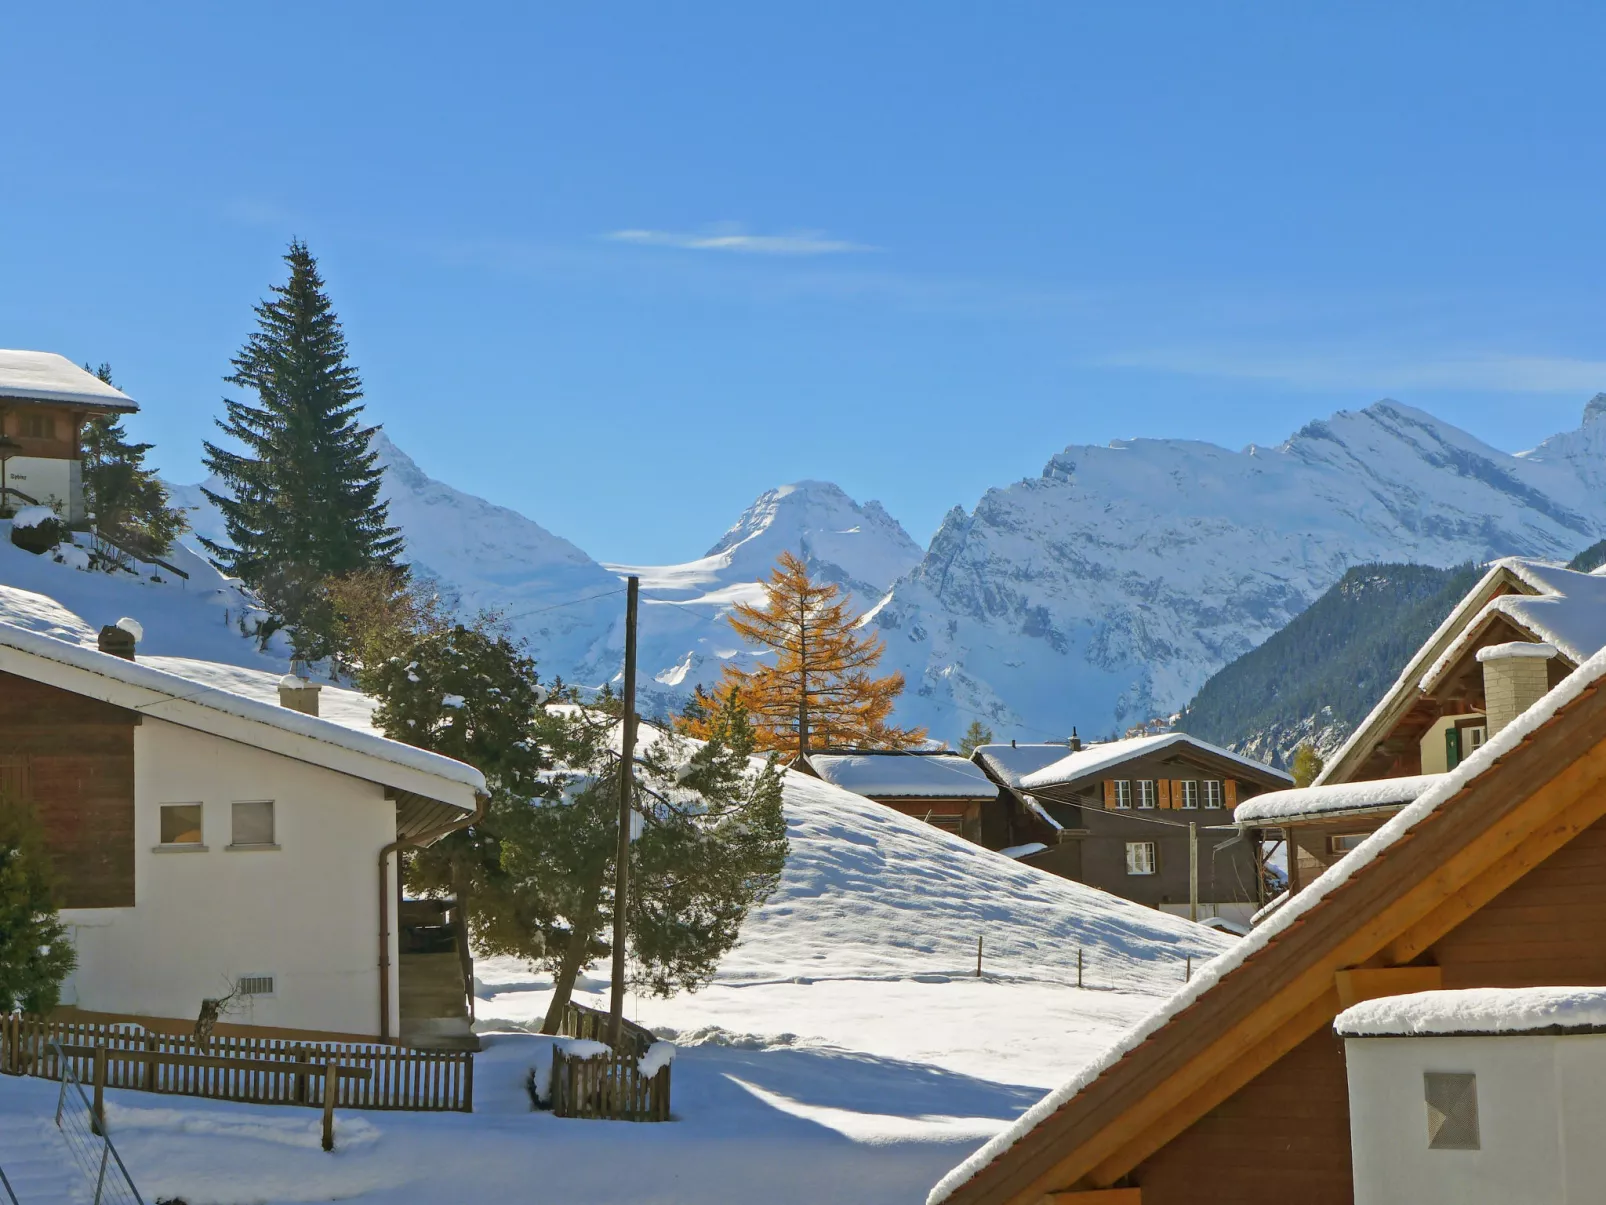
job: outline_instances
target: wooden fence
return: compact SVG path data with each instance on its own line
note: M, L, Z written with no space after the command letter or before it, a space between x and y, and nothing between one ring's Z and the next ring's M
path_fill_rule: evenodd
M559 1029L563 1035L605 1042L607 1038L609 1016L607 1012L580 1005L570 1001L567 1006ZM637 1057L644 1056L653 1043L657 1040L651 1031L627 1019L622 1019L622 1033L632 1046Z
M553 1112L556 1116L658 1122L670 1120L670 1077L672 1064L666 1064L650 1077L639 1073L637 1056L632 1052L599 1054L587 1057L569 1056L559 1047L554 1047L550 1085Z
M69 1061L80 1081L93 1081L96 1046L106 1047L105 1086L255 1103L325 1106L326 1067L335 1064L336 1106L343 1108L472 1112L473 1064L471 1052L407 1050L389 1046L227 1036L214 1036L204 1048L192 1036L153 1032L134 1025L69 1021L0 1014L0 1073L60 1079L62 1059ZM49 1048L52 1039L62 1047L60 1056Z

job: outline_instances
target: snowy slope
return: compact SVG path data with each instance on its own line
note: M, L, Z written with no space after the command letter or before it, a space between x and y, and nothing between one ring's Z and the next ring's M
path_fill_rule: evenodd
M899 717L953 737L974 713L987 717L1000 735L1062 737L1075 723L1084 735L1102 735L1182 706L1213 671L1278 631L1354 563L1376 560L1447 565L1514 553L1565 559L1606 532L1606 424L1592 423L1521 458L1500 451L1421 411L1387 401L1308 425L1279 447L1231 451L1205 443L1171 440L1117 441L1108 447L1070 447L1050 460L1041 477L989 492L973 512L952 511L919 567L897 584L875 621L889 642L889 662L903 669L913 692Z

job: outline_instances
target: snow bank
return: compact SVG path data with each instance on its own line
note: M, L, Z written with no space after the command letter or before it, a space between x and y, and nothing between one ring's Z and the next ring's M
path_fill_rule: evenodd
M1290 789L1263 794L1238 806L1232 817L1239 824L1270 822L1305 816L1364 810L1408 803L1417 798L1445 776L1435 774Z
M928 1194L928 1205L937 1205L1161 1028L1292 926L1353 876L1385 853L1395 842L1505 756L1515 750L1522 741L1606 674L1605 650L1590 658L1544 697L1367 838L1359 847L1337 862L1229 950L1202 966L1191 981L1089 1064L1085 1070L1034 1105L1012 1125L943 1177Z
M1429 991L1369 1000L1345 1009L1334 1021L1334 1030L1343 1037L1519 1033L1565 1029L1606 1029L1606 987L1533 987L1529 988L1487 988Z
M638 1062L638 1071L641 1075L649 1078L656 1075L659 1071L673 1063L678 1049L674 1042L666 1041L659 1041L652 1044Z
M42 505L29 505L17 510L11 521L14 529L30 529L59 518L51 507Z

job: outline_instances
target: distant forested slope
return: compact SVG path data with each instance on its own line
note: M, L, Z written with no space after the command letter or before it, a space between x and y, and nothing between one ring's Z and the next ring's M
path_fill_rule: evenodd
M1227 665L1208 680L1179 719L1178 728L1283 767L1302 740L1312 740L1324 756L1334 751L1398 677L1406 662L1476 582L1482 570L1471 564L1445 569L1413 564L1368 564L1353 567L1317 601L1261 645Z

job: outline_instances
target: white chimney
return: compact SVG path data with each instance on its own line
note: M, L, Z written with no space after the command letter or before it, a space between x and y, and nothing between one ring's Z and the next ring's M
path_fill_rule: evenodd
M1477 652L1477 658L1483 667L1487 735L1490 739L1535 704L1549 689L1548 662L1558 654L1556 648L1548 643L1512 642L1485 647Z

